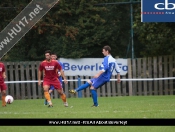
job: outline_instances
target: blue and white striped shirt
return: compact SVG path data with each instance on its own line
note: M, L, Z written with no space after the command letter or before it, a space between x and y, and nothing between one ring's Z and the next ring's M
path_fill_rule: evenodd
M114 70L118 73L120 73L120 69L116 61L116 59L114 59L111 55L107 55L109 56L104 57L104 61L102 63L101 67L101 71L103 71L102 76L106 78L108 80L110 80L112 73Z

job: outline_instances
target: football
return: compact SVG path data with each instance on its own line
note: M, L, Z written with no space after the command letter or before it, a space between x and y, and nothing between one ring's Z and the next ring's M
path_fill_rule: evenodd
M8 104L11 104L14 100L12 96L11 95L7 95L5 98L5 102Z

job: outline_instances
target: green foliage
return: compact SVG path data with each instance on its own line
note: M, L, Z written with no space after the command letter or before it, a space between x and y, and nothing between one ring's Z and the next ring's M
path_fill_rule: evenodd
M98 2L94 0L83 0L65 1L63 0L59 2L58 8L54 8L48 15L56 19L52 19L53 23L58 27L52 30L48 29L45 28L45 30L49 32L45 32L46 35L47 33L47 39L50 45L53 45L52 49L58 54L65 57L70 58L78 58L91 55L91 54L95 52L97 50L93 50L96 44L97 45L101 45L100 41L104 37L100 34L105 34L105 32L103 24L105 23L105 19L104 19L100 16L101 12L105 12L108 10L104 7L98 7L92 6ZM55 41L54 44L50 44L54 42L52 41L53 37ZM103 47L100 47L100 51L101 49ZM53 33L52 37L50 34L52 34ZM40 30L44 30L43 28Z
M174 23L141 23L140 7L138 5L136 11L137 11L134 16L135 16L134 29L135 34L139 41L142 48L143 48L140 53L141 56L154 56L169 55L173 55L175 54L174 52L175 44L174 46L175 38L174 32L173 30L175 27Z

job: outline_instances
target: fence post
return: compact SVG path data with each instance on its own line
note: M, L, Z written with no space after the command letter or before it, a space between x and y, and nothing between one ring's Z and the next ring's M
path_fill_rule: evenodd
M79 75L78 77L78 87L82 86L81 85L81 79ZM78 91L78 98L82 98L82 91Z

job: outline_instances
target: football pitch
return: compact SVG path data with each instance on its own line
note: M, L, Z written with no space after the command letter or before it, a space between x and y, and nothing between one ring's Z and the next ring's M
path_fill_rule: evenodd
M100 107L92 107L92 98L68 98L69 107L64 107L61 99L54 99L52 100L54 107L49 109L47 106L44 106L44 99L26 100L14 100L14 102L6 107L0 107L0 118L58 118L56 119L63 118L175 118L175 96L131 96L133 97L127 96L121 97L101 97L98 99ZM14 126L1 126L0 132L13 132L11 131L18 132L53 132L57 131L64 132L87 132L91 131L102 132L161 132L175 132L175 126L116 126Z

